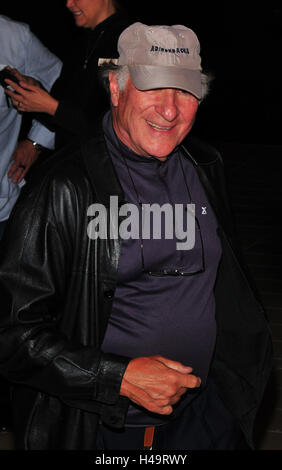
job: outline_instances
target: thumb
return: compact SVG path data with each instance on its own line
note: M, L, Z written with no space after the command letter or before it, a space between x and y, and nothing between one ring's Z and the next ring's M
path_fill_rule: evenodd
M181 362L175 361L162 357L163 356L158 356L156 359L160 362L161 362L168 367L180 373L185 374L190 373L194 370L193 369L192 367L183 365Z

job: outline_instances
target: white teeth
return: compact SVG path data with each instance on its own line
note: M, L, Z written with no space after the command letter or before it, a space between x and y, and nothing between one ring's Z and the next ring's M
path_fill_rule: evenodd
M162 131L167 131L171 129L171 127L163 127L163 126L161 127L147 120L148 124L154 128L154 129Z

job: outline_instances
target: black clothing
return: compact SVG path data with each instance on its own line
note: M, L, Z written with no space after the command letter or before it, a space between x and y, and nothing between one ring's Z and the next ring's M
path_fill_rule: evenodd
M60 155L56 154L42 167L40 177L36 174L28 188L24 187L8 223L3 239L0 268L0 293L1 305L0 328L0 373L16 384L12 395L17 448L36 449L93 449L98 420L112 427L123 427L129 400L119 395L120 385L128 361L125 357L102 353L100 349L108 322L115 290L122 240L112 238L93 240L86 235L90 219L87 215L88 207L96 201L108 208L111 195L116 195L123 203L123 193L105 145L104 136L100 134L69 155L66 150ZM211 372L221 398L225 405L238 421L247 440L251 446L254 421L272 366L271 334L262 308L255 295L239 262L235 251L224 183L221 157L214 149L188 137L182 147L185 155L194 164L217 218L222 246L222 256L215 288L217 331L217 341Z
M50 94L60 102L54 117L37 114L37 118L49 127L56 131L55 147L58 149L76 138L93 134L93 127L99 118L110 105L109 98L98 77L98 58L118 58L117 44L121 32L131 23L124 13L116 13L99 24L93 29L86 29L81 28L76 37L73 46L69 48L69 54L63 62L63 67L60 76L53 85ZM85 68L85 60L89 61Z
M152 449L164 451L183 450L249 450L239 426L230 412L224 406L218 395L216 388L211 379L205 388L199 396L185 409L180 417L174 419L167 424L156 426L154 434ZM101 423L98 428L97 443L97 450L141 450L144 446L144 428L137 427L123 428L118 430L109 427Z

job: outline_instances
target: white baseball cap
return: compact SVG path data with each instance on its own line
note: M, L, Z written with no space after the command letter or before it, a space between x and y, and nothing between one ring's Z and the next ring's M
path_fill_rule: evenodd
M118 46L119 58L116 63L119 65L127 65L133 83L137 89L146 90L160 88L175 88L182 89L194 95L199 99L202 97L200 44L196 35L192 30L182 25L164 26L150 26L137 22L125 29L121 34L118 41Z

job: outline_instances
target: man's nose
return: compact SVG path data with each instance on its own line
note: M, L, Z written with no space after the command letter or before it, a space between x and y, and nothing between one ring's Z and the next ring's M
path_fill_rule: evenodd
M172 89L162 89L160 95L160 100L158 104L156 106L156 111L165 119L170 122L172 121L177 117L178 113L177 101L176 90Z
M67 8L71 8L74 4L74 1L72 0L67 0L66 2L66 6Z

